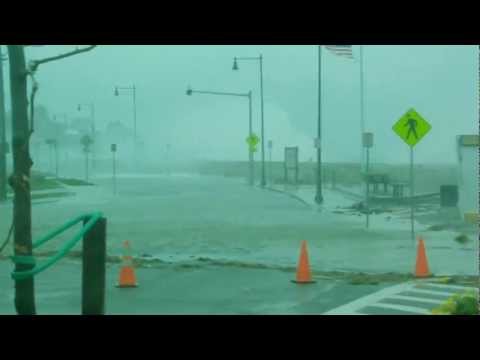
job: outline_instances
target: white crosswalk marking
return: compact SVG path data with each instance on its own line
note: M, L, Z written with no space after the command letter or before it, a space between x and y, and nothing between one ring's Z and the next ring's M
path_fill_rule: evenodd
M418 301L430 303L437 305L441 304L443 301L444 300L439 300L426 298L420 297L409 296L401 295L393 295L388 298L390 299L403 300Z
M391 309L393 315L395 312L395 310L403 311L411 313L426 315L431 315L431 312L425 309L417 307L404 305L389 304L383 303L376 303L374 306L377 308L387 309ZM362 311L362 309L359 310Z
M435 287L439 289L454 290L467 291L474 290L478 290L476 291L480 290L477 288L465 286L440 284L436 283L428 283L428 287ZM422 284L417 284L416 286L421 286ZM427 284L423 284L424 285L426 285Z
M454 294L451 292L446 292L433 290L429 290L420 288L414 286L412 289L409 290L416 292L414 293L420 293L432 295L438 295L448 297L452 296Z
M472 287L434 283L421 280L423 281L415 281L393 286L356 300L350 303L324 313L324 315L354 315L379 314L406 314L431 315L431 311L456 293L460 293L471 290L479 290Z

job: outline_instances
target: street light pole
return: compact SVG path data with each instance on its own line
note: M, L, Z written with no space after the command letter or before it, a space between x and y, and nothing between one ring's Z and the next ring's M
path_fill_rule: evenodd
M67 116L66 112L61 114L57 114L53 116L53 117L55 124L56 132L56 136L53 140L54 143L50 147L54 150L55 162L55 169L56 177L58 178L59 157L58 154L58 144L59 146L61 136L59 134L59 129L60 123L59 121L57 122L58 117L62 116L66 127L67 127L68 120L67 122ZM65 142L65 151L67 151L67 146Z
M0 45L0 202L6 200L7 196L7 171L6 167L7 157L6 131L5 106L4 89L3 66L3 62L4 60Z
M253 134L252 115L252 90L245 94L243 93L217 92L213 91L199 91L188 88L186 94L190 96L195 93L200 94L226 96L247 97L249 101L249 137L251 138ZM253 150L251 146L249 146L249 185L254 186L254 157Z
M273 183L272 168L272 159L273 141L271 140L270 139L268 143L269 153L269 171L268 178L270 183Z
M116 86L115 89L115 93L114 91L115 96L119 96L121 95L120 91L128 91L132 93L133 101L133 109L134 115L133 124L134 130L133 128L134 133L133 140L134 163L136 166L137 160L136 156L137 140L137 118L136 97L136 89L135 85L130 86L132 87L122 87Z
M166 174L169 175L170 175L170 169L171 171L170 164L170 144L167 144L166 147L165 151L166 165Z
M234 59L233 70L235 71L239 69L238 64L238 60L253 60L259 62L260 76L260 85L261 107L261 153L262 165L261 186L264 187L266 186L265 160L265 146L264 141L265 137L264 116L264 102L263 79L263 57L260 53L259 57L235 57Z
M136 88L134 84L133 87L133 100L134 118L134 143L135 141L134 147L134 151L136 151L137 141L137 119L136 100Z
M57 180L58 178L59 171L58 156L58 139L56 138L50 138L46 140L46 143L49 147L49 171L53 171L53 162L55 162L55 176ZM56 159L52 160L53 156Z
M252 186L254 185L254 154L252 149L250 145L249 148L249 185ZM249 91L248 95L249 105L249 137L251 138L253 135L252 114L252 91Z
M52 149L53 151L52 145L49 144L48 146L49 150L49 164L48 171L51 172L53 171L53 159L52 161L53 156L53 152Z
M78 111L82 111L81 110L83 106L88 106L90 110L90 115L92 123L91 126L91 130L93 143L92 154L92 168L94 171L96 167L95 154L95 147L96 135L95 114L95 105L92 101L92 103L83 104L79 104L78 107Z
M117 192L116 175L116 158L117 144L111 144L111 148L113 165L113 192L115 196Z
M52 139L51 138L50 146L53 152L54 161L55 165L55 177L57 180L59 176L58 171L59 168L58 163L58 131L57 134L56 138Z
M59 177L59 166L58 149L58 143L57 139L54 143L55 159L55 171L56 179L60 178Z
M360 127L361 135L362 137L365 132L365 121L364 100L364 57L363 52L364 48L363 45L360 45ZM364 166L365 161L363 149L363 145L362 147L361 156L361 164L360 168L362 173L365 169L365 164Z
M261 145L262 167L262 184L261 182L262 187L266 187L265 161L265 143L264 138L265 140L264 131L264 104L263 81L263 57L264 56L260 55L260 84L261 90L260 88L261 96Z
M322 114L322 45L318 45L318 131L317 135L318 143L316 144L317 150L317 170L316 193L315 200L317 204L323 204L322 185L322 173L321 150L321 140L322 130L321 126Z

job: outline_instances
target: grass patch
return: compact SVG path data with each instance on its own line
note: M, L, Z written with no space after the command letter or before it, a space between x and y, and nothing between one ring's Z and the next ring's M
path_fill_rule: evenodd
M346 274L346 280L348 280L348 283L352 285L379 285L380 283L391 282L402 282L407 281L413 279L413 275L409 274L398 274L394 273L376 274L352 273L354 274Z
M32 200L46 199L53 198L62 198L75 195L73 194L75 193L67 192L58 192L54 193L36 194L32 194L31 197Z
M95 185L82 180L76 179L62 178L56 179L44 173L32 172L30 179L30 188L32 192L39 191L48 190L61 189L65 187L62 185L75 186L91 186ZM7 194L13 194L12 188L8 187L7 190Z
M478 276L452 276L450 277L445 277L434 279L434 282L445 284L458 285L474 287L478 287L479 285L479 280Z
M63 178L58 179L58 181L64 185L73 186L93 186L94 184L81 180L77 179Z
M62 188L61 184L55 179L51 178L48 178L46 174L36 172L32 172L30 179L30 185L31 191L45 190L56 189Z
M440 231L445 230L449 227L446 225L433 225L429 227L425 230L430 231Z

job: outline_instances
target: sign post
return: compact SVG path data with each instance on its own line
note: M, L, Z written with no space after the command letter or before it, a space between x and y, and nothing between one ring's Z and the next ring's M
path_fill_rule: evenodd
M170 175L171 170L170 163L170 156L171 144L167 144L166 147L166 153L165 151L166 157L166 174L169 175Z
M298 183L298 175L299 171L298 167L299 167L298 163L299 155L298 147L286 147L285 150L285 183L288 184L288 170L290 169L294 169L295 173L295 185L299 184Z
M413 166L414 158L413 147L431 130L431 125L417 112L412 108L395 123L393 130L406 144L410 146L410 187L411 209L411 240L415 246L414 212L414 164Z
M273 141L271 140L268 141L269 157L269 173L268 180L271 184L272 182L272 157Z
M117 145L115 144L111 144L111 148L113 163L113 188L114 196L116 193L116 157Z
M254 186L254 157L253 159L254 154L257 150L256 146L258 145L260 141L259 137L256 134L252 133L247 137L246 141L248 145L249 149L249 182L250 186Z
M368 230L369 226L369 216L370 212L369 205L369 188L370 190L369 181L369 168L370 148L373 147L373 133L363 133L363 146L366 150L366 170L365 174L366 190L365 204L366 214L366 227Z
M323 203L322 184L322 178L321 153L321 139L322 138L318 137L314 139L314 146L316 150L317 154L317 158L316 181L316 190L315 201L318 205ZM319 121L319 130L318 128L319 134L317 135L320 135L320 118ZM319 119L320 117L320 109L319 111ZM326 178L324 178L325 180L324 182L326 183Z
M89 178L88 174L89 166L89 162L88 155L90 151L90 147L93 143L93 142L92 138L88 135L84 135L81 139L80 141L83 146L83 151L85 154L85 172L86 182L88 182Z

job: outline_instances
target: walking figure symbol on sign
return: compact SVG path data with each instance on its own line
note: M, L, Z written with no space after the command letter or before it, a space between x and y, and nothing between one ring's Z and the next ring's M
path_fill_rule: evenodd
M431 128L430 124L419 114L413 109L410 109L407 113L398 120L393 127L394 132L411 147L415 146L430 130Z
M412 132L416 139L418 139L418 136L416 131L417 125L418 124L416 120L412 118L408 118L408 119L404 125L406 128L406 126L410 127L408 128L407 137L406 137L408 140Z

